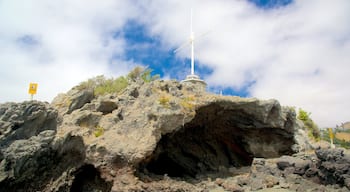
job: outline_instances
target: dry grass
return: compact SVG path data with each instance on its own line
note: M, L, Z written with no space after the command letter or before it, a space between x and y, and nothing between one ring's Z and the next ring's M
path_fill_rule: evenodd
M335 134L335 137L340 140L343 140L347 142L350 142L350 133L340 132L339 132Z
M195 101L196 98L194 97L196 96L190 95L187 97L183 98L180 102L180 104L184 109L188 110L192 110L194 109Z
M159 105L160 103L163 107L168 108L170 108L170 102L169 104L171 97L171 96L167 94L162 94L158 99Z

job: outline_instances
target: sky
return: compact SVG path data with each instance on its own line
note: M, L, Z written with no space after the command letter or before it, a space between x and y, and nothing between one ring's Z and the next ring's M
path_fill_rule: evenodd
M109 78L127 74L134 67L140 65L153 69L153 74L160 74L161 78L183 80L190 72L190 45L175 53L175 49L189 41L191 30L191 7L193 11L193 31L195 35L194 47L195 51L195 73L207 82L209 92L263 99L277 99L283 106L291 106L311 112L311 116L320 127L334 126L343 122L350 121L350 74L350 0L188 0L184 1L174 0L105 0L101 1L83 0L64 0L58 1L36 0L0 0L0 103L11 101L18 102L29 100L28 87L30 82L38 83L38 91L34 99L51 102L57 94L66 92L74 86L87 79L102 74Z

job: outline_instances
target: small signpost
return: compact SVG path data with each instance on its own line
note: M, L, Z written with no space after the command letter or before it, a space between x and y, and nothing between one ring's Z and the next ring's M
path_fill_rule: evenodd
M332 128L328 128L329 135L331 144L331 148L335 148L335 146L333 142L334 136Z
M31 83L29 84L29 88L28 92L31 96L31 100L33 100L33 96L36 94L38 85L37 83Z

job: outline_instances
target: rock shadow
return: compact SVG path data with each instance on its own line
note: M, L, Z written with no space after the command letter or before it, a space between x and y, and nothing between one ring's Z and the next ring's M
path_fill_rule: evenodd
M145 175L155 179L165 175L175 178L179 178L183 180L199 178L204 175L215 175L222 178L224 171L250 166L254 157L260 157L271 158L293 153L292 146L294 143L293 135L282 128L272 128L267 124L258 121L254 115L250 115L239 109L228 109L216 104L211 104L197 110L196 115L191 122L187 123L179 131L167 134L163 136L158 143L156 148L152 155L139 164L136 175L142 179Z
M102 192L107 192L111 191L112 186L112 182L108 182L101 178L100 173L94 166L90 164L86 164L81 167L77 170L75 174L75 178L70 189L70 192L93 192L97 191Z

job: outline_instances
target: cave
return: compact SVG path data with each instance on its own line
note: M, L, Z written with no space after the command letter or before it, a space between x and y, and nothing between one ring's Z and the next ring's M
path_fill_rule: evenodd
M201 175L216 173L233 167L238 168L250 166L254 157L272 158L293 153L292 146L294 143L293 135L282 128L271 127L268 123L260 122L254 115L250 114L241 109L227 109L224 107L216 104L212 104L196 110L196 114L194 118L177 131L162 136L155 149L152 155L151 155L138 165L138 170L137 174L142 175L155 176L166 175L177 178L195 178ZM271 115L275 115L275 109L271 109Z
M79 168L75 173L75 177L73 181L72 185L70 189L70 192L93 192L97 191L102 192L107 192L111 191L112 186L112 182L108 182L101 178L100 173L94 166L90 164L86 164Z

